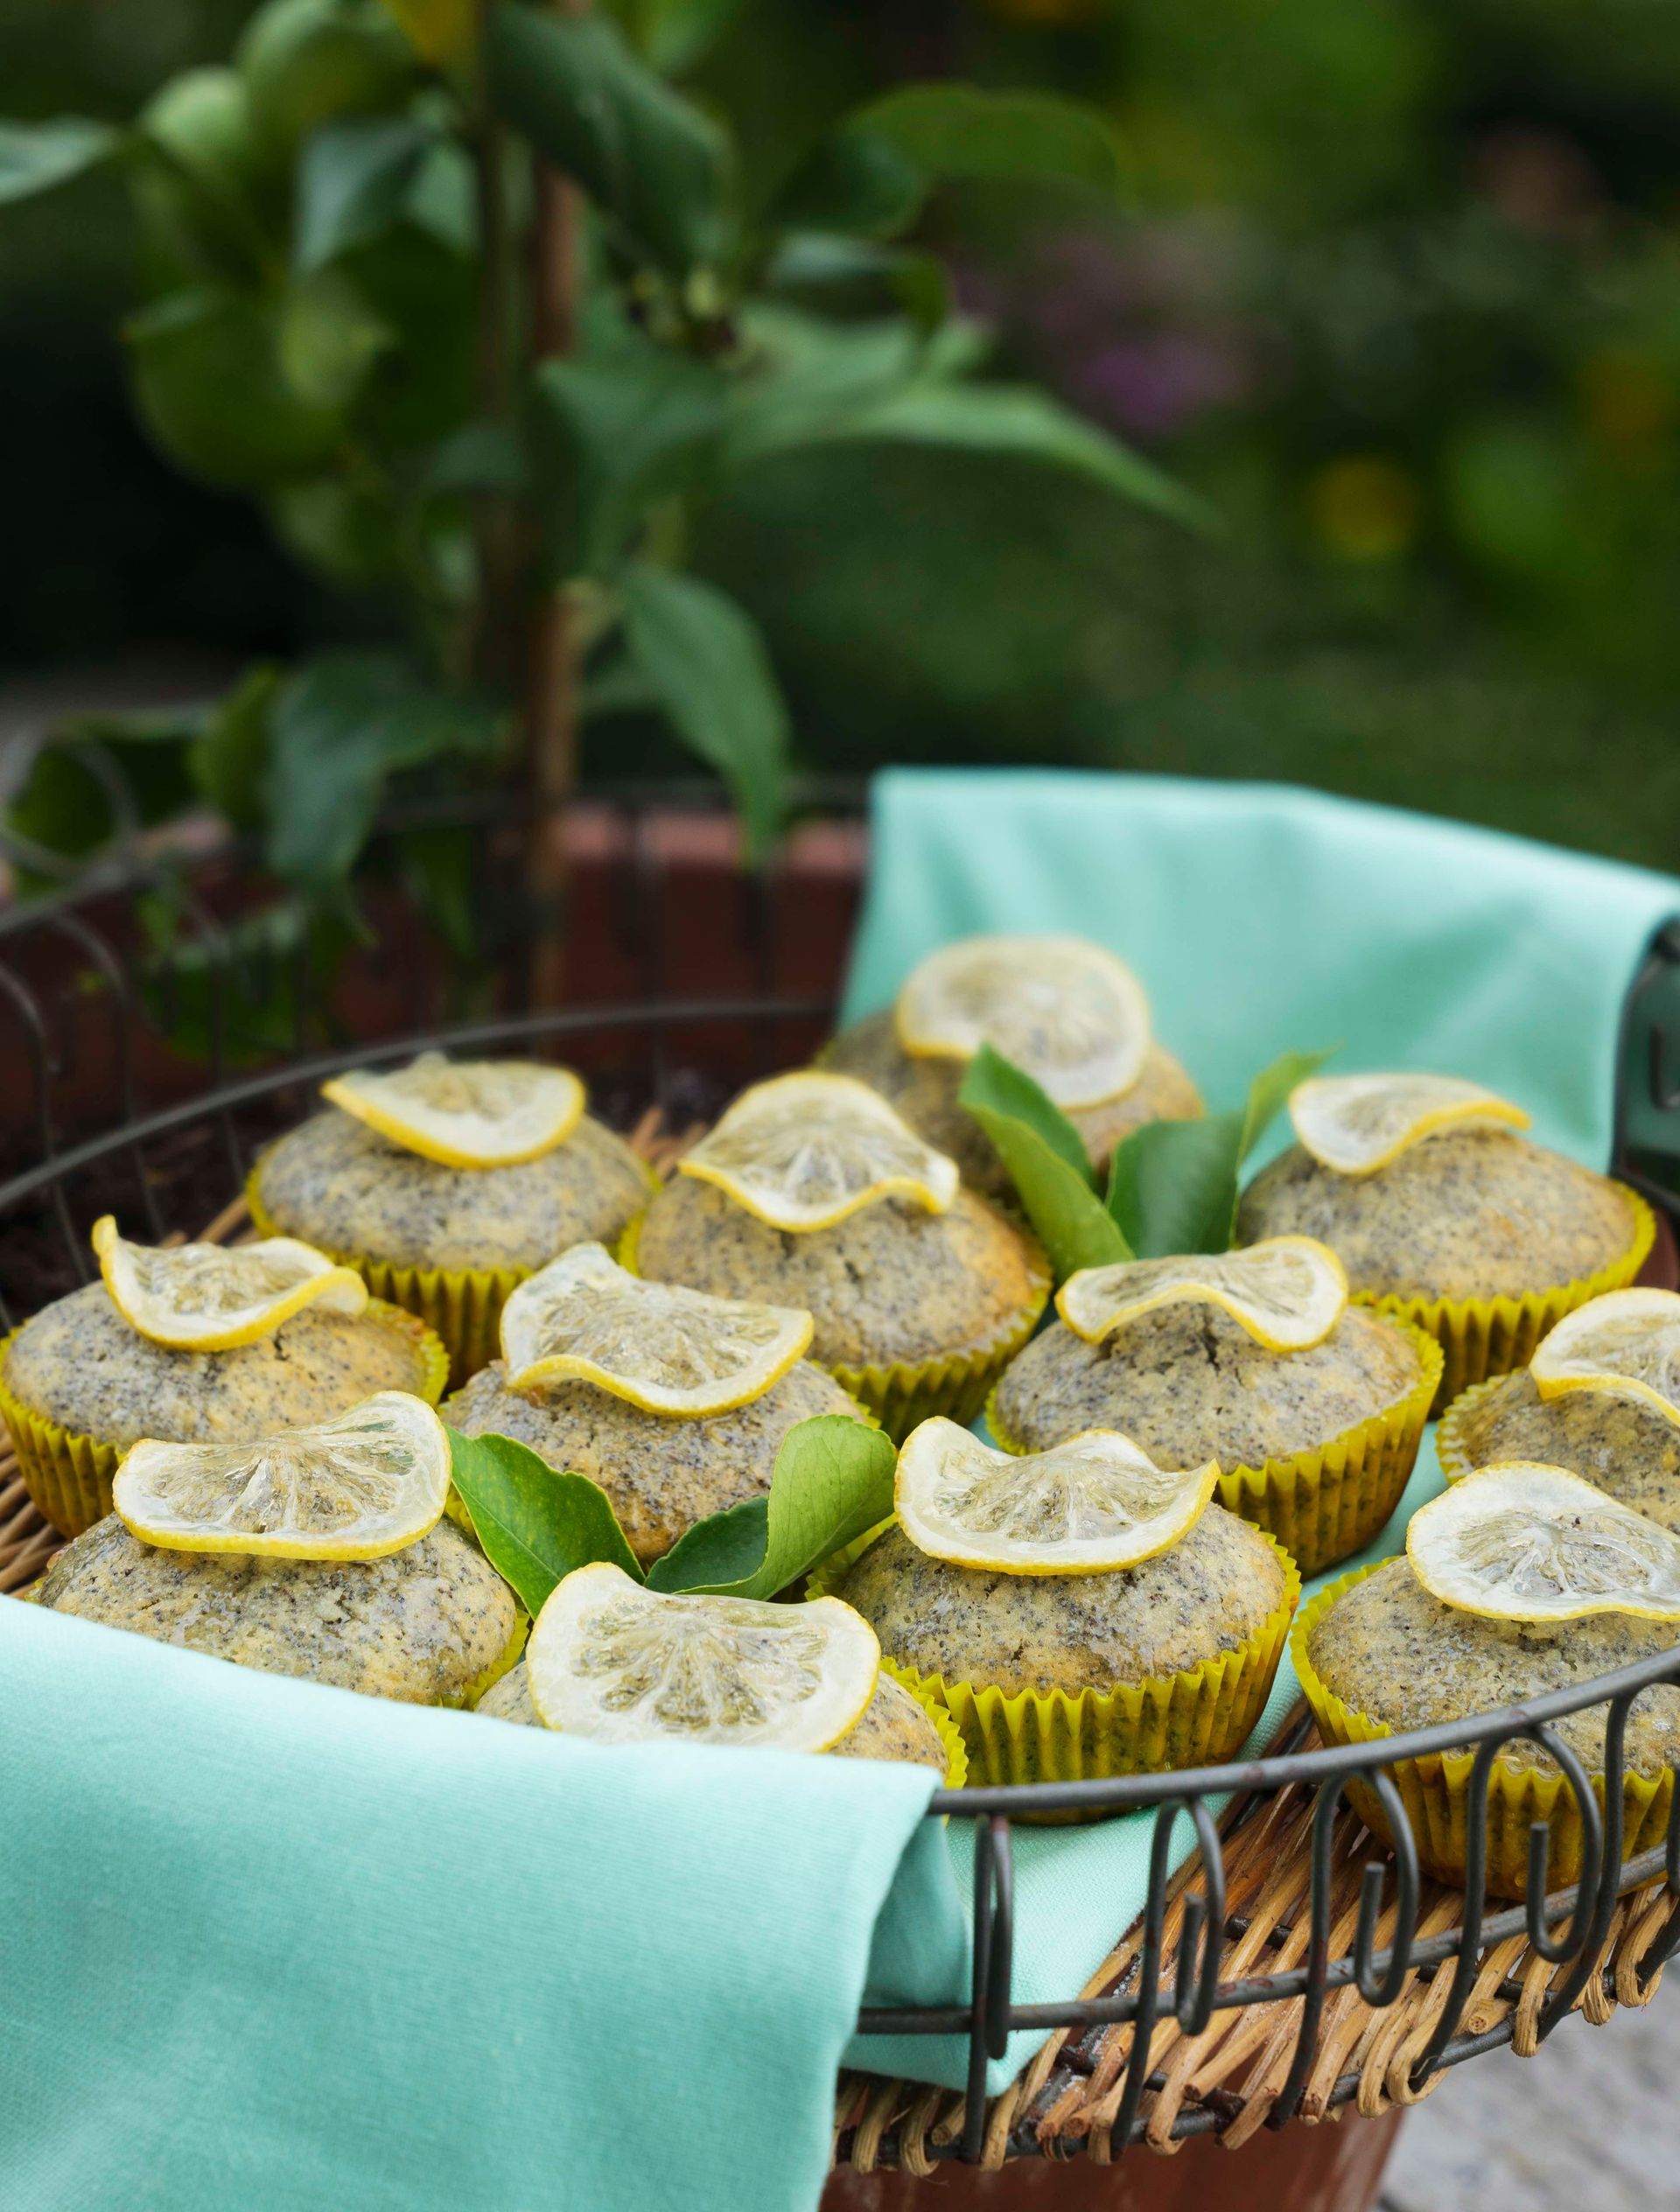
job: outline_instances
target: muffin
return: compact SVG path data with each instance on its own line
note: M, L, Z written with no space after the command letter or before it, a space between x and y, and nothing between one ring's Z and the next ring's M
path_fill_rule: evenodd
M1442 1602L1423 1586L1409 1558L1400 1558L1354 1573L1322 1592L1301 1614L1292 1637L1292 1656L1326 1742L1364 1742L1486 1713L1600 1676L1674 1647L1676 1625L1612 1612L1552 1624L1485 1618ZM1489 1792L1487 1886L1497 1895L1521 1896L1526 1889L1529 1824L1547 1817L1553 1827L1548 1881L1555 1888L1579 1878L1582 1834L1571 1793L1555 1761L1539 1746L1519 1740L1501 1751ZM1680 1685L1660 1684L1644 1691L1630 1712L1625 1746L1624 1854L1629 1858L1660 1840L1666 1826L1680 1736ZM1464 1880L1472 1749L1398 1762L1392 1769L1425 1871L1449 1884ZM1606 1708L1598 1704L1550 1724L1602 1785ZM1381 1806L1367 1783L1349 1781L1348 1800L1375 1833L1390 1833Z
M1593 1296L1634 1279L1650 1247L1655 1222L1643 1200L1626 1187L1537 1145L1508 1126L1462 1118L1422 1130L1374 1170L1349 1172L1326 1164L1300 1142L1256 1174L1240 1201L1237 1228L1243 1243L1289 1232L1317 1238L1339 1254L1354 1298L1426 1329L1442 1343L1446 1363L1436 1404L1443 1407L1469 1384L1525 1364L1546 1328Z
M327 1109L276 1142L262 1156L247 1186L252 1215L263 1233L299 1236L357 1269L377 1294L416 1313L436 1329L450 1352L452 1381L458 1384L494 1356L500 1307L516 1284L569 1246L585 1240L616 1240L647 1205L651 1175L630 1147L598 1121L581 1114L564 1137L534 1157L494 1166L458 1165L416 1149L415 1144L336 1103ZM449 1064L451 1074L499 1068L503 1062Z
M1218 1463L1222 1503L1275 1537L1308 1574L1364 1546L1390 1517L1411 1472L1440 1370L1441 1353L1433 1340L1404 1320L1345 1304L1327 1335L1299 1350L1272 1349L1212 1299L1183 1299L1127 1315L1098 1341L1089 1341L1059 1318L1017 1355L998 1382L986 1410L997 1442L1013 1452L1040 1452L1090 1428L1119 1431L1166 1466ZM1064 1305L1082 1280L1075 1275L1060 1294ZM1115 1268L1100 1271L1118 1278L1138 1270Z
M223 1351L181 1351L154 1342L125 1320L102 1282L59 1298L0 1345L0 1402L30 1495L56 1528L76 1536L111 1512L111 1482L120 1454L144 1435L181 1443L256 1437L270 1429L318 1422L381 1390L410 1391L435 1404L445 1382L446 1355L436 1335L413 1315L376 1298L355 1316L308 1306L258 1340Z
M652 1280L681 1284L720 1296L806 1309L815 1320L810 1354L899 1438L930 1412L974 1419L1000 1368L1032 1332L1050 1290L1050 1270L1037 1239L990 1203L958 1184L953 1163L927 1147L865 1088L837 1076L808 1074L757 1087L732 1107L710 1138L684 1158L620 1250L624 1264ZM710 1144L732 1139L732 1123L744 1109L777 1121L776 1141L788 1148L763 1175L712 1181ZM922 1196L904 1194L909 1172L875 1175L858 1145L872 1143L884 1121L886 1141L945 1172ZM817 1210L802 1198L800 1178L827 1179L830 1169L850 1190L844 1215L811 1227L788 1225L797 1214ZM870 1101L872 1116L852 1124L858 1098ZM790 1194L785 1219L769 1218Z
M403 1702L452 1705L469 1704L517 1658L524 1622L508 1588L475 1545L445 1519L410 1546L374 1561L330 1561L166 1550L141 1543L114 1513L76 1538L58 1556L37 1590L39 1605L241 1664Z
M1607 1392L1583 1389L1544 1401L1530 1373L1525 1369L1474 1386L1453 1402L1438 1425L1436 1446L1442 1470L1451 1480L1474 1469L1503 1460L1534 1460L1564 1468L1592 1482L1624 1504L1680 1532L1680 1427L1652 1406Z

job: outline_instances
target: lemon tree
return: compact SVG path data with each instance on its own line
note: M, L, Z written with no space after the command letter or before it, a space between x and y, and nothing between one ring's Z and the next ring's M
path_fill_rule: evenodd
M923 1142L881 1096L856 1078L817 1071L798 1071L752 1086L731 1105L709 1134L677 1163L681 1172L721 1187L744 1208L770 1225L796 1232L829 1228L882 1198L904 1195L933 1213L947 1211L958 1194L959 1173L956 1162Z
M556 1148L574 1132L584 1113L587 1096L581 1080L569 1070L516 1060L451 1061L439 1053L428 1051L406 1068L391 1072L351 1071L322 1085L322 1096L398 1144L426 1158L457 1168L484 1169L527 1162Z
M899 1040L909 1054L967 1060L988 1044L1031 1076L1057 1106L1064 1108L1094 1105L1123 1094L1138 1082L1151 1041L1151 1012L1142 984L1123 962L1099 946L1072 935L976 935L945 947L920 962L902 988L894 1010Z
M185 1444L148 1439L134 1445L117 1471L114 1486L115 1508L137 1539L165 1548L312 1559L368 1560L401 1550L429 1532L442 1514L450 1480L449 1435L435 1411L412 1394L383 1391L325 1423L247 1441Z
M1285 1235L1229 1254L1190 1254L1083 1270L1069 1278L1056 1296L1057 1311L1069 1329L1087 1341L1098 1342L1140 1316L1166 1305L1186 1302L1213 1305L1228 1313L1265 1348L1280 1352L1298 1352L1321 1342L1335 1327L1347 1305L1348 1287L1344 1270L1335 1254L1314 1238Z
M151 1340L172 1348L209 1352L234 1348L270 1335L299 1310L312 1304L335 1312L355 1314L366 1308L369 1293L360 1276L299 1240L279 1236L237 1247L197 1242L165 1249L135 1244L122 1237L111 1215L96 1222L91 1237L108 1292L124 1320Z
M1652 1407L1670 1421L1680 1424L1680 1294L1658 1289L1634 1288L1605 1293L1564 1318L1540 1344L1530 1362L1530 1371L1541 1398L1548 1401L1573 1390L1592 1389L1636 1400Z
M1319 1163L1348 1177L1372 1174L1415 1144L1442 1129L1469 1123L1524 1129L1531 1122L1527 1111L1478 1084L1455 1077L1408 1072L1317 1077L1298 1085L1289 1096L1290 1116L1301 1144Z
M1680 1621L1680 1538L1571 1473L1542 1464L1509 1461L1466 1475L1415 1514L1408 1530L1407 1555L1420 1583L1443 1604L1482 1617L1538 1623L1565 1621L1606 1612Z
M579 1569L560 1583L541 1611L527 1650L532 1701L547 1726L607 1743L670 1741L766 1746L811 1752L825 1750L854 1726L872 1697L879 1665L879 1647L872 1628L852 1608L832 1598L790 1606L738 1598L658 1592L639 1584L615 1565L603 1562Z
M1214 1464L1180 1472L1161 1470L1130 1439L1115 1432L1088 1430L1043 1452L1017 1456L996 1451L951 1420L934 1417L913 1430L900 1453L895 1488L895 1511L903 1531L921 1551L958 1564L1032 1577L1092 1573L1136 1565L1181 1540L1212 1499L1220 1470Z
M510 1388L523 1391L566 1379L587 1382L649 1412L693 1418L724 1412L761 1396L797 1362L812 1340L813 1319L802 1310L727 1298L636 1278L617 1264L601 1244L578 1244L517 1287L500 1318L500 1342Z

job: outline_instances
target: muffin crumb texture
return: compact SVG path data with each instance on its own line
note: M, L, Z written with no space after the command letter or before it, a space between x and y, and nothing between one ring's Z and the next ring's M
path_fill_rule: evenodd
M1673 1530L1680 1530L1680 1426L1647 1404L1592 1389L1572 1390L1545 1402L1526 1368L1489 1385L1457 1425L1457 1439L1472 1468L1501 1460L1524 1460L1562 1467L1600 1487L1624 1504Z

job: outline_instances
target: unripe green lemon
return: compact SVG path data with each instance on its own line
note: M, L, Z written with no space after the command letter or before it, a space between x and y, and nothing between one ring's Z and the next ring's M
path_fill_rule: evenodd
M301 140L323 123L339 117L386 112L401 105L413 83L413 55L400 27L377 0L270 0L248 24L234 54L258 135L271 157L290 160Z

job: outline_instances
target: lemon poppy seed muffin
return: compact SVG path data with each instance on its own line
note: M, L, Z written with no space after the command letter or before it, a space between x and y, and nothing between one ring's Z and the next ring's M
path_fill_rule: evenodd
M1544 1401L1532 1376L1525 1369L1477 1386L1457 1399L1442 1421L1438 1438L1441 1464L1448 1477L1504 1460L1531 1461L1562 1468L1595 1484L1624 1504L1680 1532L1680 1425L1648 1403L1605 1390L1577 1389Z
M956 1160L965 1180L990 1197L1009 1197L1012 1181L989 1137L957 1101L967 1063L949 1058L911 1055L899 1040L892 1011L889 1009L868 1016L838 1032L821 1054L821 1066L860 1079L881 1094L921 1137ZM1137 1082L1113 1099L1064 1110L1083 1140L1095 1168L1102 1169L1117 1142L1151 1120L1199 1116L1203 1104L1195 1085L1183 1067L1158 1045L1150 1045Z
M442 1408L444 1420L466 1436L500 1434L528 1446L556 1470L585 1474L606 1492L633 1550L645 1566L668 1550L688 1529L709 1515L768 1491L780 1446L794 1425L812 1418L837 1415L864 1421L860 1407L827 1373L802 1360L765 1392L730 1411L695 1418L648 1412L588 1382L560 1382L517 1391L508 1386L506 1364L499 1360L478 1373Z
M370 1561L326 1561L165 1550L141 1543L114 1514L68 1544L49 1569L37 1593L42 1606L253 1668L404 1702L458 1704L513 1656L520 1617L508 1588L475 1545L445 1519L406 1549Z

